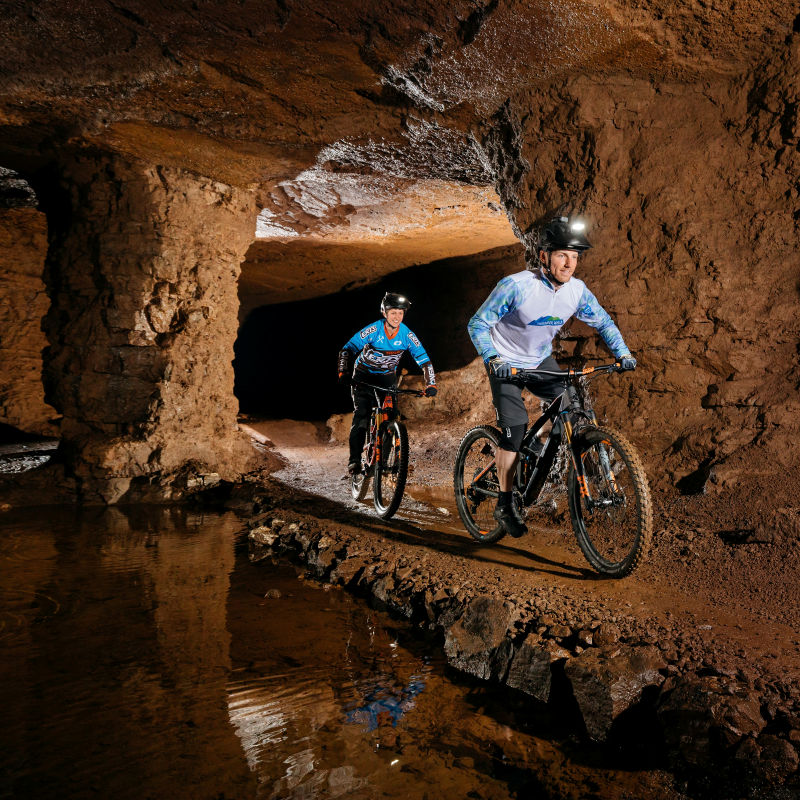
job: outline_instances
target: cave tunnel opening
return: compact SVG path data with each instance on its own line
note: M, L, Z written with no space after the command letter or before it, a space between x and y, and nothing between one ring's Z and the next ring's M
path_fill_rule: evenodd
M412 302L404 321L420 339L438 373L459 369L478 357L465 329L468 321L500 278L524 268L524 252L521 244L498 247L472 255L449 258L398 270L368 285L315 298L255 307L243 320L235 346L235 391L242 414L275 419L323 420L332 414L353 411L348 388L337 385L336 367L338 351L356 331L381 318L380 305L385 291L403 292ZM400 366L411 374L421 373L415 362L406 353Z

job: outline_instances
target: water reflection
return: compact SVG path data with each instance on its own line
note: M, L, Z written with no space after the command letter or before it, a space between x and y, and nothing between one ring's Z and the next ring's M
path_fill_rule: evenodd
M0 541L0 797L39 798L374 798L475 797L500 799L525 795L543 798L580 797L588 780L596 798L671 796L661 784L652 792L652 776L631 774L567 757L558 744L526 732L528 709L516 716L484 686L447 680L436 646L419 644L418 633L342 592L302 580L293 566L249 562L238 517L172 509L115 509L77 512L57 509L5 513Z
M235 520L177 511L137 512L114 510L78 513L63 510L5 514L0 542L0 595L5 625L0 671L0 705L4 715L3 746L0 755L0 795L34 797L116 796L133 797L241 795L253 781L228 720L224 701L230 664L225 608L234 561L233 540L240 526ZM34 598L26 604L12 601L25 597Z
M364 731L375 731L380 725L388 723L395 727L405 713L415 707L413 698L426 688L422 675L414 675L407 686L399 688L384 678L382 682L371 682L365 687L356 687L363 696L361 705L353 704L346 708L345 723L361 725Z

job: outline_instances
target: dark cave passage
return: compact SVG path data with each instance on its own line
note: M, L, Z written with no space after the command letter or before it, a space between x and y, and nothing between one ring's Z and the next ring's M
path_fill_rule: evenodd
M380 302L386 290L404 293L413 302L404 322L419 338L428 353L437 372L459 369L477 356L466 331L467 323L494 284L503 276L524 268L522 245L511 245L464 257L452 258L400 270L367 287L308 300L264 306L254 309L241 324L235 348L235 392L243 413L266 417L317 420L352 410L348 388L337 385L336 360L338 351L356 331L380 318ZM417 364L405 355L400 367L413 374L419 372Z

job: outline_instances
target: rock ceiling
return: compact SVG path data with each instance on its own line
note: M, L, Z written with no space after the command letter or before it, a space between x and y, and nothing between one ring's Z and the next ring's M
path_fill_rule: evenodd
M702 81L740 69L744 60L752 61L792 29L795 13L785 1L723 3L618 0L601 4L584 0L476 0L376 2L369 0L327 3L294 1L188 2L53 0L49 2L6 2L0 11L0 165L30 172L58 159L66 148L98 148L148 163L182 168L258 192L262 208L256 240L244 269L243 289L265 303L287 294L294 299L334 290L412 264L483 250L513 241L514 235L493 191L494 176L471 132L514 94L578 73L595 75L613 72L673 81Z

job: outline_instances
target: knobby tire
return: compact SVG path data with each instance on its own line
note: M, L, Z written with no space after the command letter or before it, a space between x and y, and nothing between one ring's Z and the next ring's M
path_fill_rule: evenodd
M381 445L381 456L375 460L373 494L375 509L381 518L388 519L397 511L402 501L408 473L409 449L407 432L404 424L396 419L381 424L378 434Z
M630 574L638 567L648 552L652 537L653 513L648 482L640 457L632 444L618 432L605 428L592 427L581 432L577 453L583 465L589 497L593 504L590 509L582 496L574 465L570 469L568 480L568 493L571 522L579 545L589 564L599 573L605 576L619 578Z
M485 468L494 460L498 445L500 434L495 428L488 426L479 426L467 432L459 445L454 468L454 491L456 504L460 518L471 537L484 544L494 543L506 534L505 528L497 523L493 516L496 503L496 493L499 489L496 467ZM493 496L483 494L484 491L494 492Z

